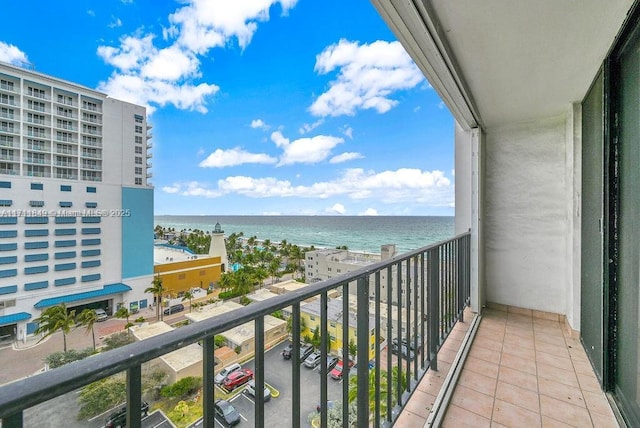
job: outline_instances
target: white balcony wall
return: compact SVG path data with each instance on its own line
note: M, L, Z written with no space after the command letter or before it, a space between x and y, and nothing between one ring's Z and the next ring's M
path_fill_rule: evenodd
M568 299L572 287L570 276L572 260L570 242L573 229L571 221L573 201L566 198L571 192L568 181L572 174L567 171L566 116L556 117L488 129L486 133L484 158L485 166L483 193L483 240L483 254L487 301L502 304L567 315L570 305Z

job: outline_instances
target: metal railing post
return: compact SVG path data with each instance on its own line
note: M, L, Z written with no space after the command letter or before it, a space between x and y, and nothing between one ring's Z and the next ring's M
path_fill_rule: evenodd
M360 428L368 428L369 424L369 367L368 369L370 341L371 340L369 320L369 277L358 278L357 285L357 346L358 350L357 357L357 426ZM343 382L349 383L349 379L343 379Z
M133 428L140 428L141 426L141 365L136 365L126 370L127 394L126 392L127 400L127 411L126 418L127 426Z
M300 303L298 302L293 305L292 317L293 315L292 328L292 338L293 342L291 359L292 363L292 423L294 428L300 428L300 418L301 414L300 409L300 397L301 393L300 378L300 352L299 348L300 342Z
M255 389L254 387L255 395L255 426L258 427L264 425L264 316L261 316L255 319L255 370L254 375Z
M427 258L427 263L428 267L427 271L428 311L428 348L430 364L430 368L437 371L437 354L440 337L440 315L439 311L440 307L439 296L440 285L439 276L439 247L428 249Z
M20 412L6 417L1 420L3 428L23 428L23 412Z
M215 354L215 336L211 336L204 339L203 344L203 427L208 428L214 428L215 423L213 405L215 401L214 393L215 387Z
M320 391L320 411L321 427L327 427L327 413L328 409L326 404L328 400L327 369L327 351L329 343L328 332L328 295L326 291L321 294L321 303L320 308L321 314L321 326L320 349L321 358L320 371L321 376Z

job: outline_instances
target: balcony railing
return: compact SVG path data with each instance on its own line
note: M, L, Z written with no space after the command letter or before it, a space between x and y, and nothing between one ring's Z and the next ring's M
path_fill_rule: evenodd
M342 292L342 319L354 319L357 326L355 367L344 366L341 385L343 401L341 410L344 426L375 427L392 425L428 368L437 369L438 351L469 303L470 289L470 232L444 242L432 245L363 267L358 270L207 319L31 377L0 387L0 415L4 427L23 426L23 410L126 370L127 400L127 427L141 427L140 415L142 383L142 364L199 341L203 347L202 390L203 415L202 426L211 428L215 426L213 405L215 401L214 370L214 337L253 320L255 328L255 391L264 391L265 347L265 316L291 306L292 315L291 416L292 426L299 428L305 415L301 407L301 364L300 355L301 305L311 298L319 298L320 363L319 396L313 400L325 404L328 399L328 372L327 363L329 332L328 298L330 293ZM422 349L414 359L399 355L395 363L389 355L385 362L380 348L392 343L394 332L403 331L413 349ZM256 394L253 426L278 425L265 419L265 407L262 394ZM344 322L341 333L342 355L349 355L350 322ZM327 427L327 406L320 406L320 426ZM355 402L357 410L355 419L349 413L350 401ZM357 387L354 400L348 400L355 383ZM356 382L348 381L351 371ZM350 300L357 304L352 312ZM370 370L371 355L375 363ZM371 348L373 338L376 346Z

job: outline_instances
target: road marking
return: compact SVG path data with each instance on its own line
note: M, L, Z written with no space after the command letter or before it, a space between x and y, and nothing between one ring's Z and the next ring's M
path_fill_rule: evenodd
M240 412L239 415L246 423L247 421L247 420Z
M249 401L253 404L255 405L255 402L245 394L240 394L242 395Z

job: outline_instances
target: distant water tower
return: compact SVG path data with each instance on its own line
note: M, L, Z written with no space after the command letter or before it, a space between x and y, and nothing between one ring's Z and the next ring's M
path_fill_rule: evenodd
M220 257L223 265L223 271L229 269L226 247L224 237L224 232L221 228L221 225L217 222L211 235L211 242L209 252L209 257Z

